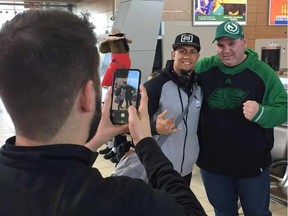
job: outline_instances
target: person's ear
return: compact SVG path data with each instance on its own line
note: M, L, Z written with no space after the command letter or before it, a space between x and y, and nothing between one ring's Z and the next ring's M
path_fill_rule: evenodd
M171 59L174 60L175 60L175 51L172 51L171 54Z
M247 38L245 37L244 36L243 41L245 48L247 48Z
M200 56L200 53L198 53L197 60L195 61L198 61Z
M80 93L80 106L82 111L86 112L90 112L94 110L95 108L95 93L94 84L92 80L88 80L83 86Z

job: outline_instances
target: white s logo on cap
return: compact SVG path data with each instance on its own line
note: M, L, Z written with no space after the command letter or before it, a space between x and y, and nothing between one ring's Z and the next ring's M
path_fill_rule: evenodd
M229 33L232 34L239 34L239 29L237 24L233 23L228 23L224 26L224 30Z

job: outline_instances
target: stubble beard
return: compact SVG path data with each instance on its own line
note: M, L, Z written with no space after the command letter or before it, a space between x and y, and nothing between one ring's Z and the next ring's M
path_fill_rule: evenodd
M100 110L102 109L101 104L101 96L97 95L95 101L95 111L92 119L91 119L89 131L88 137L86 142L89 142L95 135L97 131L101 118L102 111Z

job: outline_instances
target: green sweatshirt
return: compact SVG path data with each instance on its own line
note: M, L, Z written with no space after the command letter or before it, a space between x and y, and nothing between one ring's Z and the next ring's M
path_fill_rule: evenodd
M200 153L197 164L202 168L219 174L237 177L246 177L257 176L261 171L269 166L271 162L271 150L273 146L273 127L281 124L287 121L287 94L281 82L276 73L272 68L262 61L258 59L258 54L248 48L245 52L247 56L246 60L240 64L234 67L228 67L224 65L216 55L209 58L205 58L199 61L196 66L196 71L199 77L199 84L202 88L204 95L200 118L199 129ZM245 118L243 112L243 103L248 100L256 101L259 105L259 109L256 115L250 121Z

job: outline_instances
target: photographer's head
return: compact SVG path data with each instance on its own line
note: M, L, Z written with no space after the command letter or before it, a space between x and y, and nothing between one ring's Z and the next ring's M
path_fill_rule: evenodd
M81 115L92 125L94 125L94 133L99 121L101 114L101 93L98 69L99 63L99 56L96 44L96 38L93 31L93 27L84 16L82 19L77 16L69 12L54 10L29 10L15 16L12 20L5 23L0 32L0 95L8 112L15 126L16 134L22 137L42 142L48 142L69 128L83 127L84 122L77 122ZM87 139L88 133L83 136ZM96 120L91 123L92 119Z

